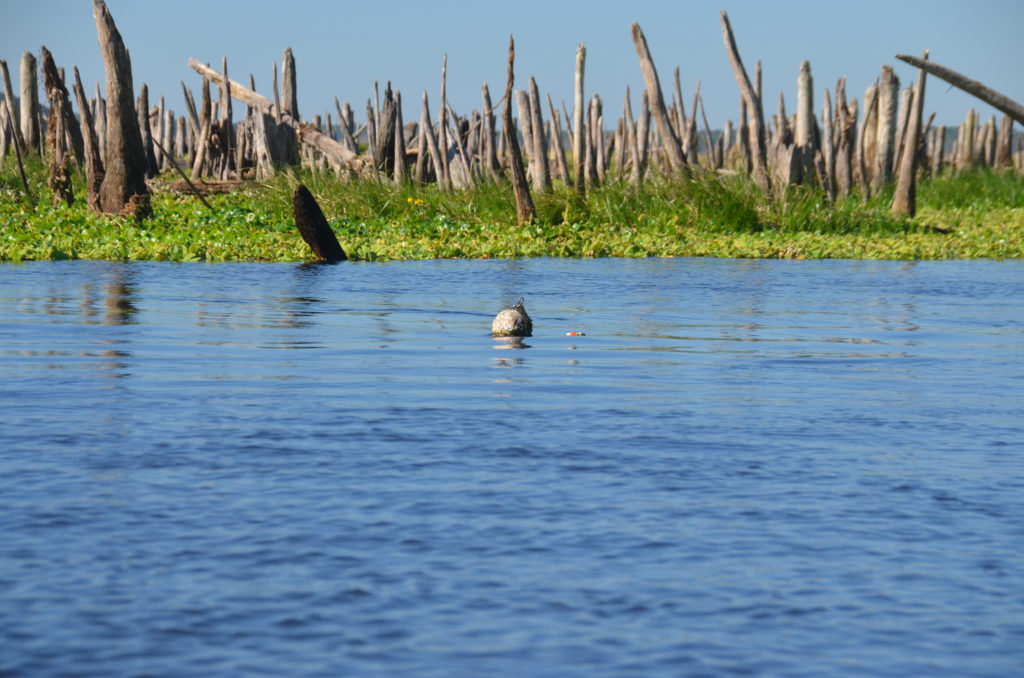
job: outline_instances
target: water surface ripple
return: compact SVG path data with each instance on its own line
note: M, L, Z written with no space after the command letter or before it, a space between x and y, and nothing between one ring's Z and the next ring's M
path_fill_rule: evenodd
M318 265L55 262L0 267L0 676L703 676L736 675L1008 676L1024 666L1024 262L919 263L557 259L549 260ZM489 337L490 318L521 295L534 320L535 335L517 345Z

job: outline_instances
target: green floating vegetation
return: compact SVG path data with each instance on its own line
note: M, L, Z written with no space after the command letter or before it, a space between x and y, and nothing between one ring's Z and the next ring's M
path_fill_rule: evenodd
M284 171L268 182L249 184L234 193L209 196L212 212L194 197L159 190L153 197L154 218L139 223L125 218L95 214L85 205L83 178L75 176L75 205L53 207L43 164L37 158L27 166L31 191L39 202L34 211L26 204L18 170L6 162L0 174L0 261L79 259L192 261L305 261L313 257L293 225L290 195L296 183L305 183L317 198L345 251L356 260L395 260L446 258L592 257L668 257L913 259L1024 258L1024 180L1015 173L983 170L923 179L918 186L918 213L915 219L894 218L889 211L890 191L864 202L856 196L830 204L820 190L791 185L782 196L765 197L747 177L700 173L689 179L647 181L640 189L617 181L588 190L586 202L580 202L566 186L557 185L550 193L534 194L538 218L534 224L518 226L510 187L492 185L445 193L434 186L397 188L385 181L341 179L329 174Z

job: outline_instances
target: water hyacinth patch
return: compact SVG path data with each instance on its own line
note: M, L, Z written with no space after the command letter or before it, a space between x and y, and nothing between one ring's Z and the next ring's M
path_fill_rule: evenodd
M295 229L289 197L296 183L306 183L319 202L342 246L352 258L366 260L454 258L591 257L869 258L875 259L1018 258L1024 256L1024 183L1017 174L983 170L923 179L919 191L919 213L914 220L895 218L889 212L890 195L884 193L863 204L859 197L829 203L820 190L796 186L769 200L746 177L699 174L689 179L646 181L640 189L619 181L591 189L583 203L568 188L557 183L551 192L536 195L537 218L533 224L516 225L514 200L508 186L491 186L444 192L432 186L397 188L388 182L340 180L323 174L288 171L266 182L247 184L232 193L209 196L212 212L193 197L158 189L153 196L154 217L141 223L91 212L80 198L73 206L52 206L43 165L29 165L30 186L39 203L34 212L24 203L20 179L8 163L0 174L0 260L88 259L194 261L306 261L313 257ZM84 195L81 176L74 175L76 195Z

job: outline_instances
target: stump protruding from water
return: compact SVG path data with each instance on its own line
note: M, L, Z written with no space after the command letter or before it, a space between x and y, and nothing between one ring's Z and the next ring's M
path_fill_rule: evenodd
M513 307L504 309L497 315L492 323L492 337L527 337L532 335L532 321L528 315L524 306L524 299L520 298Z
M292 197L293 212L296 226L303 239L310 247L315 255L323 262L334 262L346 260L347 256L330 227L322 210L310 191L305 186L300 184L295 190Z

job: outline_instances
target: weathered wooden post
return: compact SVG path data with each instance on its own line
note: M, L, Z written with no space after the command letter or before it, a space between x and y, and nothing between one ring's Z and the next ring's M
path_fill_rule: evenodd
M573 179L576 196L581 201L585 199L585 169L584 98L584 77L586 50L585 43L580 43L577 48L574 87L574 105L573 130Z
M20 104L22 136L27 147L34 152L41 146L41 129L39 123L41 112L38 96L37 71L37 63L35 58L31 53L26 51L22 57L20 65L20 83L21 97Z
M11 137L8 126L8 121L9 117L5 100L0 100L0 168L2 168L7 152Z
M892 205L892 214L914 217L916 210L916 186L917 152L922 121L923 105L925 90L926 71L922 69L919 72L908 119L901 164ZM925 49L923 59L927 60L929 51Z
M633 23L631 27L633 41L644 77L650 107L662 138L662 146L671 170L676 171L685 171L687 160L678 137L672 127L662 92L656 69L645 38L639 24Z
M731 26L726 11L721 11L721 21L723 38L734 73L747 109L750 153L754 178L762 190L767 193L771 190L771 183L767 170L767 150L765 144L763 111L759 94L751 84L740 57ZM758 74L760 71L760 62L758 62Z
M150 216L152 211L148 189L145 182L147 163L135 109L131 69L128 53L114 22L103 0L93 0L95 22L106 71L107 115L107 137L108 151L105 174L100 189L100 205L104 212L125 214L140 219Z
M510 168L517 213L517 221L518 225L532 223L535 217L535 208L531 197L521 154L512 121L511 106L514 82L514 39L510 36L507 79L505 97L502 114L503 131L510 161Z

